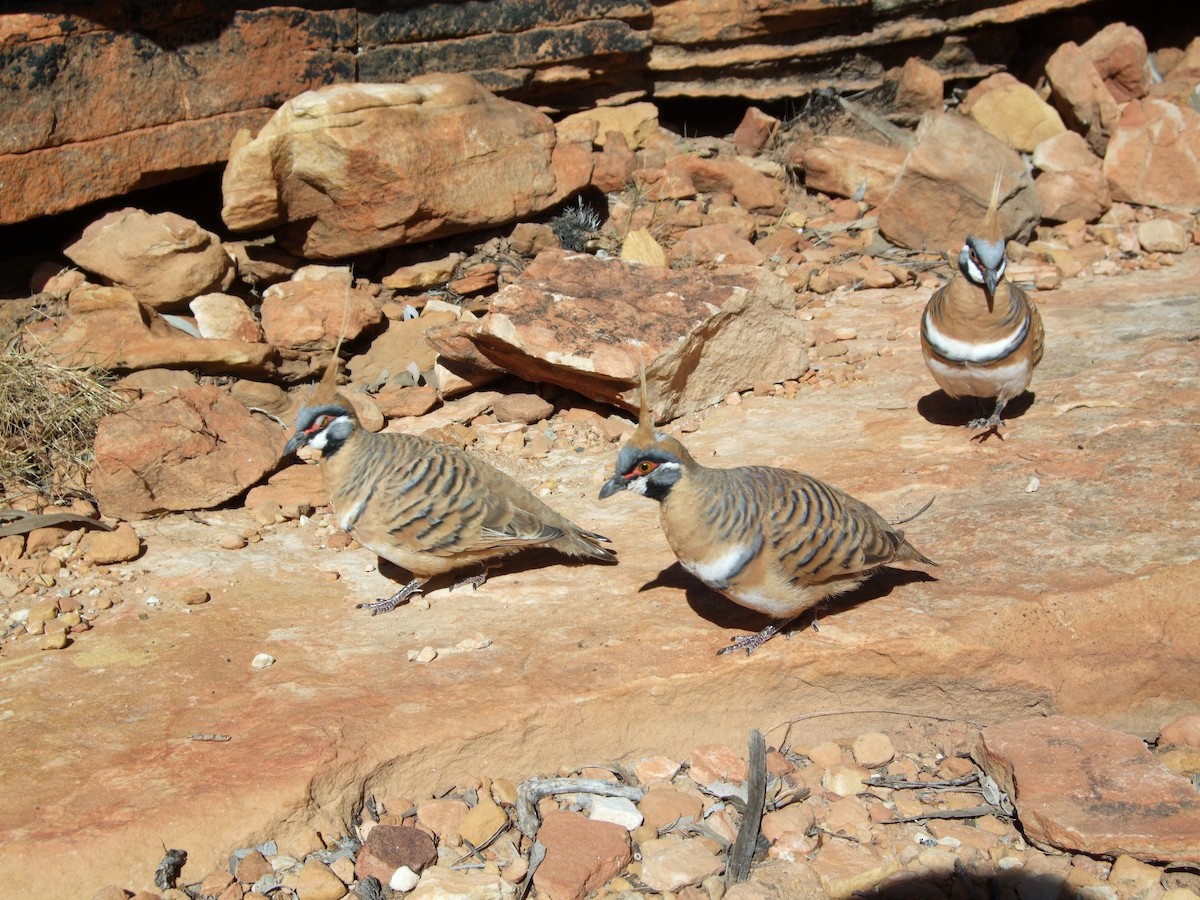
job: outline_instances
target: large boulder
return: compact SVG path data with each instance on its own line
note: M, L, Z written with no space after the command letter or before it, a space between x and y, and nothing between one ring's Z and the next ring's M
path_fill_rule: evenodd
M223 221L235 231L275 228L284 247L310 259L340 259L387 247L496 226L537 215L585 186L590 178L591 142L560 143L553 123L535 108L494 96L468 76L444 74L417 77L403 84L340 84L306 92L285 103L252 141L247 133L235 145L223 182Z
M1104 159L1104 172L1115 200L1192 213L1200 210L1200 113L1164 100L1147 99L1131 101L1127 104L1109 143Z
M234 278L234 266L218 237L187 218L170 212L151 214L135 208L125 208L108 214L88 226L78 238L64 249L64 255L81 268L111 284L127 288L142 303L153 308L172 308L202 294L229 288Z
M103 418L97 429L92 489L104 514L125 519L135 519L171 511L212 508L240 494L278 466L285 441L285 431L267 417L254 414L242 404L214 386L199 386L180 390L148 393L124 411Z
M367 290L354 286L352 272L345 267L304 266L290 280L272 285L264 292L261 311L263 330L268 341L275 347L300 351L333 350L339 339L354 340L365 330L382 322L383 315L373 296Z
M891 241L906 247L957 252L966 236L979 225L986 212L997 175L1001 181L999 221L1006 236L1026 239L1041 216L1041 206L1028 171L1019 154L968 118L953 113L929 115L923 119L917 133L917 142L911 151L892 191L878 209L880 231Z

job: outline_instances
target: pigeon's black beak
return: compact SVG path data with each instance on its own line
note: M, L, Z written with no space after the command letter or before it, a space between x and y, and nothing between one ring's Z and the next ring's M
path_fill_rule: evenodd
M599 499L603 500L618 492L626 489L628 482L619 474L614 476L603 485L599 493Z
M284 449L284 456L291 455L308 443L308 435L298 430L295 435L289 440Z
M984 278L985 296L989 313L993 312L994 304L995 292L1000 280L999 274L995 270L987 269L984 274Z

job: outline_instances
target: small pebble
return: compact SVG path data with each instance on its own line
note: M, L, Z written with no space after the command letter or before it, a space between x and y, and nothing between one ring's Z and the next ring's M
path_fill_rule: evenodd
M185 605L192 606L205 604L209 601L210 597L209 593L205 590L200 588L189 588L183 592L181 597L182 601Z
M1040 484L1040 479L1036 476L1031 476L1026 486L1025 491L1028 493L1032 493L1038 491Z
M393 874L389 882L389 888L394 891L406 893L412 890L420 880L420 875L407 866L400 866Z
M46 634L42 639L40 643L40 648L44 650L54 650L63 649L69 645L69 638L66 631L55 631Z
M256 670L268 668L276 662L275 658L269 654L265 653L260 653L255 655L251 663L251 667Z
M248 544L244 536L237 534L226 534L221 537L219 543L222 549L231 550L237 550L242 549Z
M481 635L477 635L473 637L461 640L455 645L455 649L464 651L479 650L490 647L492 640Z
M407 656L408 660L423 663L427 663L432 661L437 658L437 651L431 646L427 646L419 651L412 650L408 651Z

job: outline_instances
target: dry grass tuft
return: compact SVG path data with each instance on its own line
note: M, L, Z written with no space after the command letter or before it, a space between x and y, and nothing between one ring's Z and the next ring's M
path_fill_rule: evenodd
M10 495L32 489L57 501L83 486L83 477L92 464L94 439L98 422L105 415L128 405L111 387L113 376L99 369L73 369L60 366L46 353L36 348L30 351L16 350L0 356L0 488Z

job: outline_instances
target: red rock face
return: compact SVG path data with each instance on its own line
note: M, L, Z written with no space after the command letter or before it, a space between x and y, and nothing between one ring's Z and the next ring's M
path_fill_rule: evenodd
M235 149L225 173L223 219L235 232L278 226L283 246L310 259L338 259L374 250L507 223L541 212L581 189L590 177L590 146L559 143L551 120L533 108L495 97L467 76L425 76L400 85L342 85L303 94L284 105L255 139Z

